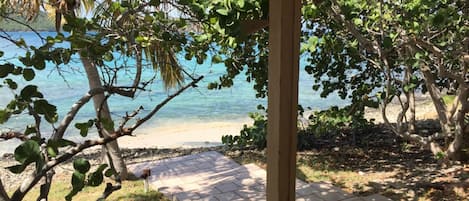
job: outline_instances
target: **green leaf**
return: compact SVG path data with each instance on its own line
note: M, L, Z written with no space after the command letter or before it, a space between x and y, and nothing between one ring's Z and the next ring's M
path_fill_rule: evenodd
M9 79L5 79L4 81L5 85L6 83L10 89L15 90L19 87L18 86L17 83L13 81L14 80L7 78Z
M105 172L105 176L108 177L110 177L114 175L117 175L117 173L114 169L108 168Z
M11 112L9 112L6 110L0 110L0 124L2 124L6 122L7 122L11 115Z
M58 147L74 146L76 145L76 143L72 141L64 139L60 139L56 142Z
M102 120L101 118L101 123L105 130L109 131L113 131L114 129L114 123L113 121L109 119L103 118Z
M423 54L419 52L417 52L416 54L415 52L414 58L418 60L423 56Z
M20 94L21 98L27 101L31 101L31 98L35 97L39 98L43 98L43 97L42 93L38 92L37 87L38 86L32 85L27 85L21 90Z
M109 62L113 60L113 56L111 52L106 52L103 56L103 60Z
M80 134L82 137L86 137L88 133L90 127L91 128L93 126L94 122L93 120L89 120L88 122L81 123L77 123L75 124L75 128L79 129L80 130Z
M216 63L222 63L223 61L222 57L219 55L214 55L212 58L212 63L218 64Z
M34 101L33 106L34 104L34 109L38 114L42 114L49 123L54 123L57 121L58 117L56 106L49 104L46 100L40 99L42 100L38 100Z
M83 174L77 171L74 171L71 181L72 187L72 191L64 198L67 200L72 200L73 196L74 196L84 188L85 184L85 174Z
M354 20L353 21L356 26L360 26L363 25L363 20L359 18L354 18Z
M36 127L33 125L28 125L25 130L24 134L27 135L34 134L32 133L37 133Z
M0 57L3 57L4 53L3 51L0 51Z
M22 173L27 166L22 164L18 165L16 165L8 167L7 168L9 171L15 174L19 174Z
M80 173L84 174L89 171L90 167L90 164L88 160L81 158L74 160L73 166L75 170L76 170Z
M8 64L4 64L0 65L0 78L3 78L7 76L14 71L14 65L9 63Z
M227 16L228 14L228 10L225 8L220 8L222 9L218 9L215 11L221 15Z
M32 64L34 68L38 70L42 70L45 69L45 63L44 58L41 57L43 56L35 55L32 58L32 62L33 62Z
M151 6L155 6L156 7L160 5L160 0L150 0L150 4Z
M236 2L235 2L238 7L240 8L244 8L245 4L245 0L236 0Z
M102 164L97 168L96 172L102 172L109 166L106 164Z
M92 173L88 176L88 185L91 186L99 186L103 181L103 176L102 171L100 172L101 171L97 171Z
M383 40L383 47L386 49L388 49L392 47L392 39L389 37L385 37Z
M34 79L35 75L34 70L29 68L27 68L23 70L23 76L26 81L30 81Z
M47 151L49 156L54 157L56 157L58 153L58 149L54 147L48 146L47 147Z
M15 159L16 160L22 164L27 165L33 162L38 161L39 161L41 157L39 145L37 141L33 140L27 140L16 148L14 153Z

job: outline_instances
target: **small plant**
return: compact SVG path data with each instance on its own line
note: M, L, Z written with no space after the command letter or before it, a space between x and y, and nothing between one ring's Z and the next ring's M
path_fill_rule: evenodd
M350 106L339 108L336 106L329 108L330 109L315 112L309 116L310 124L308 130L313 134L317 136L330 135L335 135L339 134L342 130L347 129L360 129L369 127L372 123L365 119L362 112L358 111L352 111Z
M236 147L241 149L244 148L250 148L250 147L258 149L264 149L267 145L266 139L267 127L267 117L265 114L265 110L262 106L258 106L258 109L262 111L260 112L249 113L250 118L254 120L253 126L244 125L242 130L240 131L240 135L236 136L230 135L226 135L222 136L222 143L230 147Z

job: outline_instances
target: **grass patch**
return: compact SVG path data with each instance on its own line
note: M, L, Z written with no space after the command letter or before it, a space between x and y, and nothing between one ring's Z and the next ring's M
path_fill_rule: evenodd
M136 181L124 181L122 184L122 189L114 192L105 200L110 201L146 201L150 200L155 201L169 201L162 193L155 191L151 191L145 194L143 190L144 189L142 180L138 180ZM65 196L71 191L71 185L69 181L63 180L55 180L52 185L51 190L49 194L49 200L64 200ZM101 195L105 187L105 183L97 187L86 187L73 198L74 201L84 201L97 200ZM39 188L37 187L28 193L24 200L35 200L39 194Z
M455 95L445 95L442 97L445 104L448 105L452 104L454 100L456 97Z

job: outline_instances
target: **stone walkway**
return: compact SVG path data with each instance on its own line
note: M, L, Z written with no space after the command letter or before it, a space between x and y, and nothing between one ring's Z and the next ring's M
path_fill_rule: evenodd
M147 168L151 169L150 183L153 188L158 190L173 200L180 201L190 201L201 200L205 201L246 200L266 200L265 188L266 180L266 171L253 164L241 165L217 152L212 151L197 154L131 165L128 168L136 175L141 175L143 169ZM305 201L390 201L390 199L377 194L365 197L356 197L342 190L327 183L306 183L297 179L296 182L296 200Z

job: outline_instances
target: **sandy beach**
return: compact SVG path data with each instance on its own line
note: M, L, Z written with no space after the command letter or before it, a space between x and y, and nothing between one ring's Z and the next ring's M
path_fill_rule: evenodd
M247 117L245 118L205 122L199 121L195 121L181 122L177 124L163 125L156 127L151 127L151 125L147 125L146 127L136 130L133 136L125 136L118 139L120 147L125 148L188 148L199 147L216 146L221 145L221 137L228 134L237 135L242 128L244 124L250 125L253 121Z
M146 125L146 127L136 130L133 136L125 136L118 139L120 147L132 149L133 148L189 148L202 147L217 146L221 145L221 136L229 134L234 135L238 135L244 124L252 125L252 120L246 116L246 118L234 119L221 119L218 121L189 121L181 122L177 124L171 123L160 125L156 127L152 127L152 125ZM436 117L436 112L429 97L423 96L416 100L417 107L416 114L417 120L428 119L432 119ZM370 119L375 119L375 123L383 123L380 109L368 108L365 111L365 118ZM394 123L401 108L396 102L394 102L387 107L387 113L389 121Z

